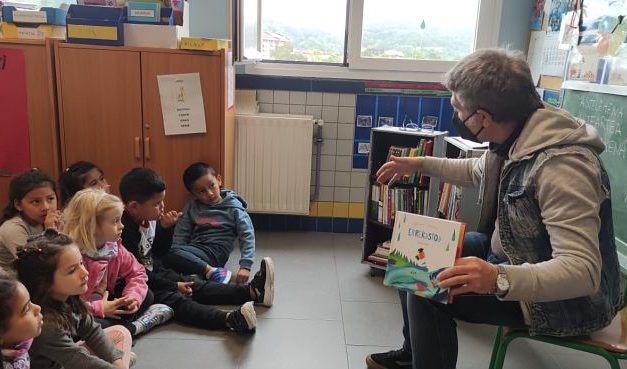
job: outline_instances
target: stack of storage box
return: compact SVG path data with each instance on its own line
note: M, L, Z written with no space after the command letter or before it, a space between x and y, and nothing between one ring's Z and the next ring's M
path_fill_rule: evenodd
M2 22L0 22L0 37L6 39L35 39L56 38L65 39L66 27L66 11L58 8L44 7L38 11L26 10L19 10L12 6L2 6Z

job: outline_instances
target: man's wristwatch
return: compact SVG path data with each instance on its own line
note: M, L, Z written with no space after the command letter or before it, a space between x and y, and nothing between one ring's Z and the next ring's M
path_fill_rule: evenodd
M495 286L495 295L500 297L504 297L509 291L510 287L510 283L505 269L502 265L497 265L497 276Z

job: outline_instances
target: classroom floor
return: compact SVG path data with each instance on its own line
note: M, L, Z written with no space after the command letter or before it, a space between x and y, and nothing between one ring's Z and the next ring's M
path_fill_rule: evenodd
M257 307L258 325L256 335L246 335L217 331L206 331L170 323L137 340L134 350L139 357L135 369L213 368L228 369L364 369L366 354L396 349L401 343L401 313L396 291L382 285L382 276L370 277L368 267L360 264L361 244L358 234L308 233L273 233L257 232L257 257L271 256L275 262L276 280L275 305L271 308ZM504 367L508 369L528 368L541 369L576 369L609 367L603 360L595 356L534 342L519 340L511 343ZM488 367L495 331L493 327L460 323L458 331L460 352L457 367L465 369L484 369ZM231 270L237 270L235 253L229 262Z

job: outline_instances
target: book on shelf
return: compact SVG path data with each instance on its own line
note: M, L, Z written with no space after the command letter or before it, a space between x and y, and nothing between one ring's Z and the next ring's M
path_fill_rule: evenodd
M365 259L377 265L383 266L387 266L390 247L390 240L389 240L382 243L378 244L374 252Z
M365 259L368 261L376 265L383 266L387 266L388 262L387 258L383 258L373 254L371 254Z
M437 210L437 216L443 219L458 221L463 219L469 222L469 226L474 228L476 226L472 220L478 215L472 215L470 209L462 209L464 205L469 208L473 207L473 199L476 201L477 194L475 189L466 188L449 183L442 182L440 185ZM465 140L460 137L448 137L444 140L451 144L450 157L456 157L460 159L475 158L481 157L485 152L487 148L487 144L478 144L471 141ZM463 191L467 197L467 201L463 201Z
M441 218L451 220L458 220L460 211L462 192L462 187L448 183L443 183L438 203L438 216Z
M455 259L460 256L465 232L465 224L436 218L403 212L398 212L394 226L384 282L385 285L407 291L418 296L431 299L444 304L451 302L447 289L440 289L437 276L440 272L454 265Z
M403 211L413 213L424 213L428 199L429 191L417 187L407 188L399 188L377 183L371 184L371 200L369 204L370 209L369 218L378 222L389 225L393 224L395 215L397 211Z
M400 157L408 157L431 156L433 153L433 147L434 143L432 139L421 138L417 146L415 147L404 147L393 145L389 147L386 162L391 160L391 156ZM404 184L411 184L423 186L428 186L429 182L428 177L423 176L419 173L414 173L409 175L405 175L397 181L397 183Z
M423 151L421 156L432 156L433 152L433 140L425 140ZM429 177L421 174L419 178L418 182L420 186L428 186L429 184Z
M391 241L389 240L381 244L378 244L376 249L375 250L374 255L386 258L389 256L390 245Z

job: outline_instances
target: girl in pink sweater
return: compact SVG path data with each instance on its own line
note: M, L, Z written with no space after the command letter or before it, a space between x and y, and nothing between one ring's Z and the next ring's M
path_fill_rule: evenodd
M76 193L63 212L64 230L80 247L85 267L89 273L86 292L80 296L87 303L90 313L105 327L116 324L120 324L128 328L133 336L146 332L155 326L163 323L173 316L173 310L164 304L152 304L154 298L147 285L147 277L145 269L121 243L120 238L123 227L121 220L123 205L119 198L97 189L86 189Z

